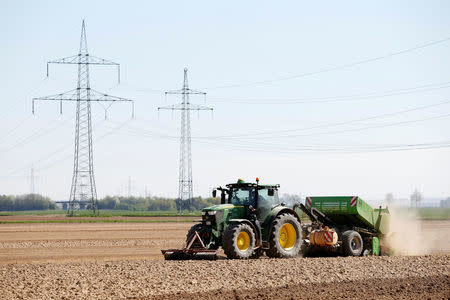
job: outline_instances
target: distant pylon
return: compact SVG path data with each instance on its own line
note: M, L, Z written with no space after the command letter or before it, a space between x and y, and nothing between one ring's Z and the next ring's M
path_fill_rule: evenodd
M128 193L128 198L131 198L131 192L132 188L131 183L131 178L129 175L128 180L128 187L127 185Z
M35 179L36 177L35 172L34 165L31 166L30 177L29 175L30 181L30 194L32 198L34 198L35 190Z
M73 174L67 215L73 216L75 210L82 208L90 208L94 214L98 214L98 208L96 187L94 174L93 157L92 132L91 102L117 102L121 101L132 102L134 101L122 98L108 95L94 90L90 88L89 71L89 65L112 65L118 67L118 80L120 83L120 64L90 55L88 53L86 33L84 19L82 25L79 53L76 55L48 62L47 65L47 77L49 73L49 64L74 64L78 65L78 81L77 88L64 93L43 97L33 99L32 106L33 115L35 111L35 101L39 100L48 101L60 101L60 113L62 113L62 101L76 101L75 145ZM134 104L133 107L133 113L134 115Z
M182 89L165 92L165 94L182 94L182 104L160 107L158 107L158 110L164 109L165 110L181 110L181 125L180 148L179 175L179 182L178 205L180 214L183 208L183 203L187 202L186 208L190 211L190 207L193 196L192 164L191 147L191 138L190 115L190 110L211 110L212 112L213 108L192 104L189 102L189 94L206 95L206 93L190 89L188 85L187 68L184 68L184 80Z

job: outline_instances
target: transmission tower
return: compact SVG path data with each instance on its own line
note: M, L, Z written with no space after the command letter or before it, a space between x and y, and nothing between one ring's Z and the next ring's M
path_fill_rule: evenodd
M182 89L165 92L165 95L172 94L182 94L182 104L160 107L158 107L158 110L181 110L181 125L180 148L179 175L179 186L178 201L180 214L185 200L187 204L186 206L189 211L193 195L192 170L191 141L190 111L194 110L198 111L203 110L213 110L213 108L192 104L189 102L189 95L193 94L206 96L206 93L190 89L188 85L187 68L184 68L184 80Z
M75 210L90 207L94 214L98 214L98 208L96 187L94 175L93 156L92 133L91 102L112 102L111 105L115 102L130 102L133 104L132 100L122 98L108 95L91 89L89 77L89 65L106 65L117 66L118 74L118 82L120 82L120 64L90 55L88 53L85 25L84 19L82 25L79 53L73 56L47 62L47 77L49 74L49 64L73 64L78 65L78 79L77 88L63 93L44 97L34 98L32 104L32 112L35 113L35 101L60 101L60 114L62 111L63 101L72 101L76 102L75 144L73 174L67 215L73 216ZM134 116L134 105L132 105L133 111Z
M30 180L30 194L32 198L34 198L35 190L35 180L37 176L35 174L34 164L33 166L32 164L29 178Z
M128 183L127 187L128 193L128 199L132 198L131 197L132 191L132 185L131 176L129 176L128 179Z

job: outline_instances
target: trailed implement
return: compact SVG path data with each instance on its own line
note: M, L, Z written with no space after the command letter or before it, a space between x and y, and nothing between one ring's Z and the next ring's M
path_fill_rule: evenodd
M378 208L374 209L358 196L343 196L339 197L306 197L305 205L296 203L295 207L299 207L313 222L309 225L302 226L304 239L303 250L303 255L320 255L326 253L334 253L338 255L352 256L369 255L380 255L382 251L381 243L385 237L389 232L390 214L387 208Z
M160 250L164 256L165 260L185 260L196 259L213 260L217 259L217 251L215 250L207 249L204 244L199 235L197 231L193 233L185 248L181 249L174 249Z

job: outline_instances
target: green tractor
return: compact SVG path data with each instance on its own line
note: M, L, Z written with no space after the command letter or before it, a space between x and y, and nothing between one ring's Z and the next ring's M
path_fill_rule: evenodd
M302 230L299 215L292 209L279 202L278 193L279 185L260 185L258 177L255 183L247 183L240 179L236 183L227 184L225 188L220 187L213 190L213 197L217 197L217 192L220 192L221 204L202 209L202 222L191 227L187 235L186 245L192 242L198 236L202 248L212 251L222 247L227 258L238 259L258 258L265 253L270 257L292 257L298 255L302 245Z

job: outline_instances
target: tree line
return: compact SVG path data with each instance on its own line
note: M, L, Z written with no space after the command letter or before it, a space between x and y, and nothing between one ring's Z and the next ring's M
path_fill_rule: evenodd
M172 211L179 210L181 205L183 210L189 209L193 210L201 210L202 208L220 203L220 198L206 198L196 197L190 201L190 208L188 208L188 202L186 201L181 202L177 199L172 198L154 197L134 197L112 196L107 196L98 200L98 209L115 210L144 211ZM18 196L10 195L0 195L0 211L13 211L36 210L54 210L59 209L56 203L49 198L38 194L27 194ZM67 205L63 205L62 209L66 211Z
M98 200L98 209L115 210L144 211L175 211L181 209L185 210L189 209L194 210L200 210L205 207L215 205L220 203L220 198L205 198L199 197L193 198L190 202L190 209L186 200L182 202L175 198L153 197L135 197L113 196L107 196ZM0 195L0 211L46 210L55 210L60 208L50 198L37 194L26 194L17 196L11 195ZM295 202L302 202L301 197L297 195L284 194L280 197L280 201L291 207ZM410 195L411 207L418 207L423 199L423 195L417 189ZM395 199L392 193L388 193L385 198L385 201L388 206L394 205ZM441 201L441 207L450 207L450 197L445 200ZM67 204L61 208L66 211Z
M37 194L27 194L25 195L14 196L10 195L0 195L0 211L11 211L34 210L53 210L58 208L55 202L53 202L50 198Z
M220 203L220 198L206 198L198 197L191 199L190 203L186 201L179 201L179 199L158 197L134 197L112 196L106 196L106 197L98 201L98 209L120 210L141 211L172 211L179 210L181 205L181 209L188 209L188 204L191 204L189 209L194 210L200 210L205 207L215 205Z

